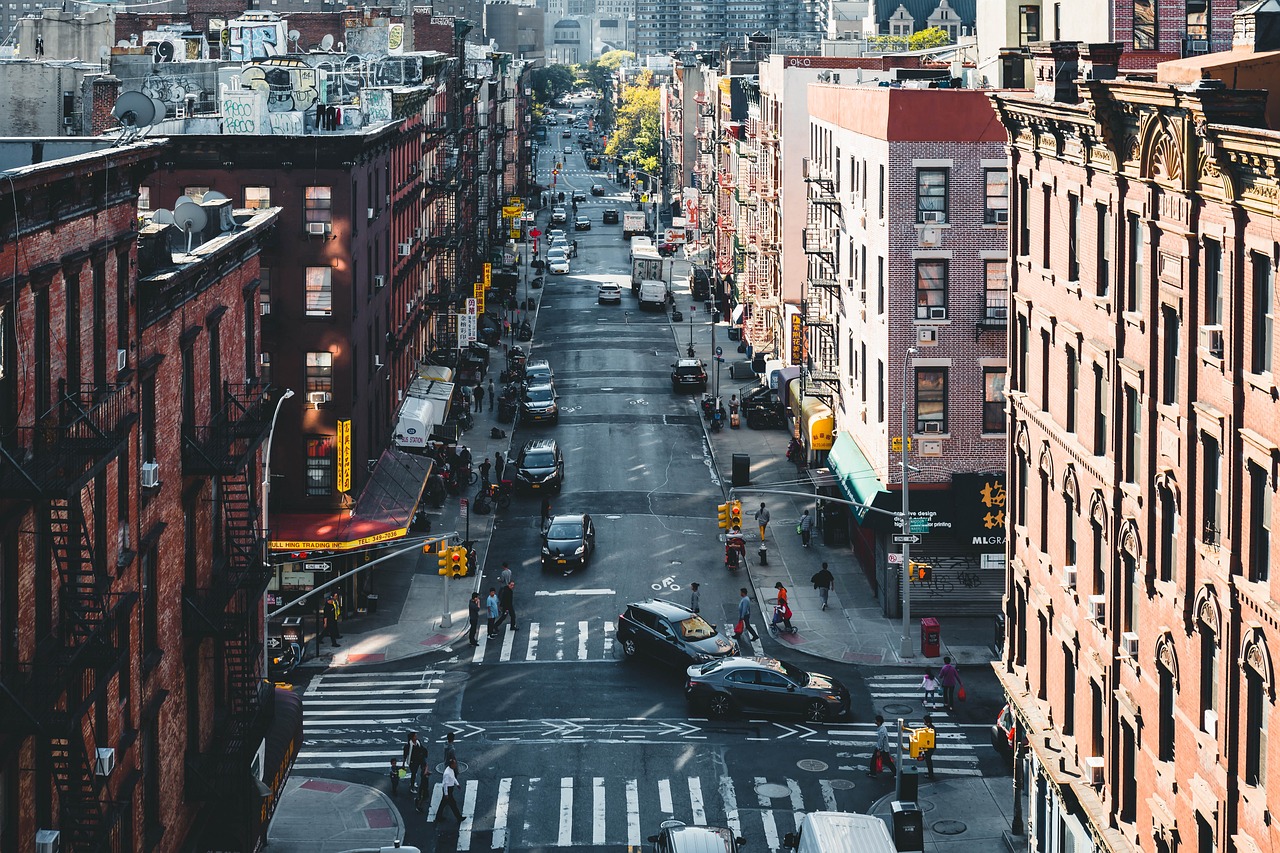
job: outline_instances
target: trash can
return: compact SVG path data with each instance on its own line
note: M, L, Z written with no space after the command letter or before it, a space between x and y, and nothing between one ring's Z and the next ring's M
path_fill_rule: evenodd
M369 614L375 614L378 609L378 605L379 595L375 593L371 593L366 596L366 612Z
M281 623L281 636L284 642L291 643L301 643L302 639L302 617L285 617Z
M894 801L891 805L894 845L897 851L923 851L923 820L922 813L915 802Z
M735 487L745 486L749 485L750 479L750 458L749 454L737 453L732 454L732 485Z
M900 771L897 798L900 802L914 804L918 802L919 778L919 767L903 767Z
M940 624L936 618L930 617L920 619L920 638L922 655L926 657L935 658L940 656Z

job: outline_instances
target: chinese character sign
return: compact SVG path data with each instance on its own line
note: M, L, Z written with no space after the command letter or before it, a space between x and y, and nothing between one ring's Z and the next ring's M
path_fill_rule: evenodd
M336 488L340 492L351 492L351 419L339 419L337 423L336 447L337 457Z

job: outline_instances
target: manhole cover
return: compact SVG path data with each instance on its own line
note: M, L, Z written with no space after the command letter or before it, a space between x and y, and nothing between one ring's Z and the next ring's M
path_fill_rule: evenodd
M833 779L828 782L829 786L834 790L850 790L855 787L854 782L844 779Z
M755 790L759 796L770 799L777 798L789 797L791 793L790 789L786 786L772 783L763 783L755 786Z
M932 830L936 833L942 835L952 836L961 834L967 831L967 825L961 821L955 820L942 820L932 824Z
M468 769L468 764L459 760L457 763L457 773L460 774L464 773ZM445 766L443 762L436 765L436 772L442 774Z
M826 763L819 760L811 759L806 759L798 762L797 765L800 769L812 772L820 772L824 771L829 767Z
M915 706L900 704L890 704L883 707L883 712L886 717L906 716L915 710Z

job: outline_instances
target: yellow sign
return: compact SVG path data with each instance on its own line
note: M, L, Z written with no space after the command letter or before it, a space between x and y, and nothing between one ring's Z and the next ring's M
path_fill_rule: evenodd
M337 423L337 466L336 483L337 491L344 492L351 492L351 419L339 419Z
M891 451L895 453L901 453L902 449L902 438L899 436L895 436L891 438ZM912 439L908 437L907 442L907 451L913 451Z
M504 206L502 209L502 216L505 218L512 219L519 218L523 213L523 206Z
M485 286L481 283L475 283L473 286L473 292L476 303L477 314L484 314Z
M292 540L273 540L268 543L269 550L280 551L322 550L333 551L348 551L405 537L408 532L408 527L391 530L352 541L314 541Z
M791 319L790 360L792 365L803 365L805 357L805 347L804 324L802 316L798 313L793 313Z
M523 235L521 229L510 229L510 235L511 239L516 240L521 239Z
M486 290L491 286L492 264L486 262L483 266L483 284Z

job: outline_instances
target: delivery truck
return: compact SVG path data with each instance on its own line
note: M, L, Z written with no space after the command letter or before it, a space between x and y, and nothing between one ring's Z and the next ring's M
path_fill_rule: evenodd
M400 409L394 432L394 441L399 449L420 452L425 450L435 426L443 424L448 415L455 386L453 382L418 377L411 382Z
M638 291L638 299L639 307L643 310L663 310L667 301L667 287L664 281L658 280L645 280L640 283Z
M646 217L644 211L625 211L623 214L623 235L624 239L628 240L632 237L647 233Z

